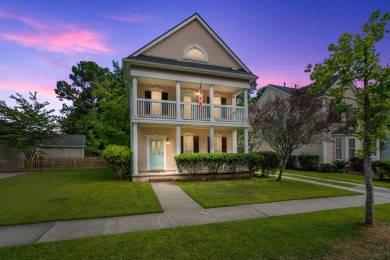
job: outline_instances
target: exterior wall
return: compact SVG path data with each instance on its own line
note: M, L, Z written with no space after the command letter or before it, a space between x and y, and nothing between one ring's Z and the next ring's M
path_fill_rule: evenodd
M218 42L213 39L209 33L198 21L195 20L190 23L159 43L159 44L144 52L144 54L153 56L170 58L183 60L183 52L186 47L195 43L202 47L206 52L208 56L208 63L210 64L229 67L241 68L220 45Z
M45 153L44 157L84 157L84 148L80 147L81 148L76 147L74 148L40 148L40 152L41 151Z
M7 141L3 140L0 140L0 158L22 158L23 156L23 155L18 153L15 149L9 146Z
M146 172L148 167L147 166L147 160L148 142L147 135L151 135L164 136L169 140L169 144L165 143L166 149L166 162L165 171L176 171L176 164L174 158L176 154L176 128L152 126L143 125L138 127L138 172ZM190 127L181 127L181 136L184 133L192 133L196 136L199 136L199 153L208 153L207 146L208 148L207 141L210 132L209 129L202 129ZM232 152L232 131L230 130L214 129L214 134L222 134L223 137L227 137L227 152L230 153Z

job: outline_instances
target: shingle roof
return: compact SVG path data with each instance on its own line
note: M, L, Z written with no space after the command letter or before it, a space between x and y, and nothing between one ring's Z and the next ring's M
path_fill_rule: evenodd
M60 135L59 135L49 142L44 144L40 144L39 146L44 147L85 147L85 136L83 135L69 134L62 134Z
M255 78L257 78L257 76L251 73L249 73L242 69L234 69L226 67L219 66L207 64L199 62L191 62L180 60L157 57L145 55L141 55L137 56L129 56L125 59L129 60L140 61L158 64L169 65L186 68L190 68L211 71L209 72L215 71L228 73L245 76L249 76Z
M353 135L357 133L354 130L342 128L339 128L337 129L330 134L335 135Z
M338 79L339 78L338 75L335 75L330 83L326 85L322 91L318 93L315 94L316 97L325 95L327 90L333 86ZM290 95L292 94L295 88L286 87L270 84L268 86L278 89ZM305 90L309 90L313 85L314 84L310 84L299 89Z

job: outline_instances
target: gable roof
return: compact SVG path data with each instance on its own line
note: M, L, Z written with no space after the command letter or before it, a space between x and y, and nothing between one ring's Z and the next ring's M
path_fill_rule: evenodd
M134 60L134 57L137 57L158 44L176 32L190 23L195 20L199 22L201 25L211 36L226 52L234 61L242 67L242 71L245 71L249 75L258 78L258 77L254 75L238 57L214 31L200 16L197 12L191 16L171 29L166 32L155 39L149 43L133 53L124 59L129 59ZM224 67L218 66L213 66L222 68Z
M314 96L319 97L325 95L327 91L328 90L336 83L339 78L338 75L335 75L330 83L327 84L321 92L315 94ZM286 93L286 94L291 95L293 92L295 88L292 88L270 84L266 87L271 87L279 90ZM311 88L313 87L313 83L311 84L310 84L299 89L301 89L307 91Z

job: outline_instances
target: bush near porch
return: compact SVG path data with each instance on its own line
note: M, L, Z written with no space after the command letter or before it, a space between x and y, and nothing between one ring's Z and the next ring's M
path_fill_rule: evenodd
M194 177L199 174L205 171L215 177L219 174L223 174L225 173L233 175L237 173L248 172L252 175L259 170L264 162L264 157L258 153L253 152L248 154L238 153L208 153L186 154L181 154L174 157L179 171L181 173L188 173Z

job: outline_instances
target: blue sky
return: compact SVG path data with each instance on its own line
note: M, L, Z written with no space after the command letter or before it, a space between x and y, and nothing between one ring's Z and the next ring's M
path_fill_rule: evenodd
M335 43L343 32L357 33L373 11L380 9L384 12L390 12L390 5L387 1L335 0L265 1L208 1L204 0L190 1L69 1L34 1L2 0L0 4L0 99L8 100L8 96L17 92L27 96L28 91L38 91L39 99L49 101L56 110L62 105L55 97L54 90L57 80L67 80L73 65L82 60L94 61L102 66L111 68L112 59L119 61L198 11L203 18L253 72L260 77L257 83L259 87L269 84L305 85L310 83L309 76L303 72L307 64L320 62L328 55L327 46L331 43ZM381 43L378 49L382 54L383 64L390 63L390 36Z

